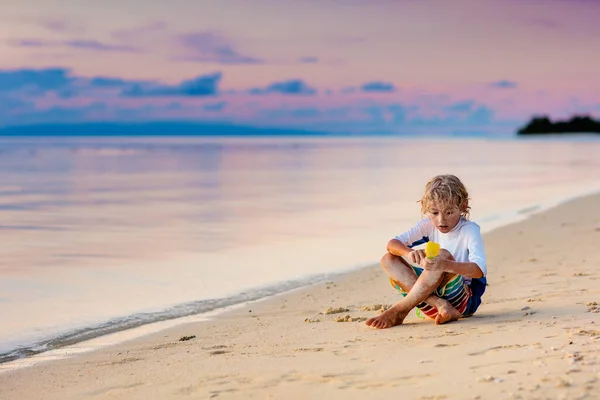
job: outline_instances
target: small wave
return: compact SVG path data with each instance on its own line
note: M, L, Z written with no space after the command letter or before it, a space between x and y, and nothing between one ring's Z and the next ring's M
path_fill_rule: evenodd
M0 354L0 364L28 357L48 351L64 347L103 336L153 323L201 314L242 303L262 299L305 286L313 284L343 274L344 272L318 274L246 291L231 297L195 301L178 305L156 312L139 313L114 319L92 326L78 329L40 341L32 345L21 346Z

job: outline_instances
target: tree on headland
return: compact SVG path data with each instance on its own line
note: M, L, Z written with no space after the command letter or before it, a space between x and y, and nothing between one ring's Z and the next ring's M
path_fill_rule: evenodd
M560 121L552 122L548 116L539 116L535 117L524 127L518 130L518 135L533 134L580 133L600 133L600 121L595 120L587 115L577 115L566 121Z

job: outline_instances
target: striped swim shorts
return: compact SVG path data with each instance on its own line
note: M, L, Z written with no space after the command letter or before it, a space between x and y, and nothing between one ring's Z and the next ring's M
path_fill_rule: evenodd
M463 317L471 316L474 311L470 305L472 294L471 288L466 284L462 275L456 275L444 285L437 288L433 293L435 295L446 300L456 309L460 312ZM435 319L437 316L438 312L436 308L423 302L416 306L421 312L430 318ZM390 278L390 284L404 296L407 294L396 281ZM423 271L423 269L419 267L411 266L417 276L420 276Z

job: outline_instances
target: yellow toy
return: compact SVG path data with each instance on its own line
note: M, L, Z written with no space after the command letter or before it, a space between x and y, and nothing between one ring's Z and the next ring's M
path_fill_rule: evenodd
M440 249L440 244L436 243L437 242L428 241L426 245L425 250L426 257L430 259L434 258L439 255Z

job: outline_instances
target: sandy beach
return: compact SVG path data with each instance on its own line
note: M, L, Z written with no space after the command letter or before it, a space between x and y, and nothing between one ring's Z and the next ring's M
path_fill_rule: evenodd
M209 321L183 325L93 352L0 374L0 399L48 399L293 398L359 399L383 396L399 396L403 399L544 399L548 398L595 399L600 391L600 290L598 286L600 258L600 194L572 201L518 223L497 229L485 235L488 264L488 288L482 305L475 316L446 325L438 326L411 313L404 325L385 330L376 330L365 326L364 321L377 313L377 305L394 303L399 300L379 265L347 274L333 280L231 310Z

